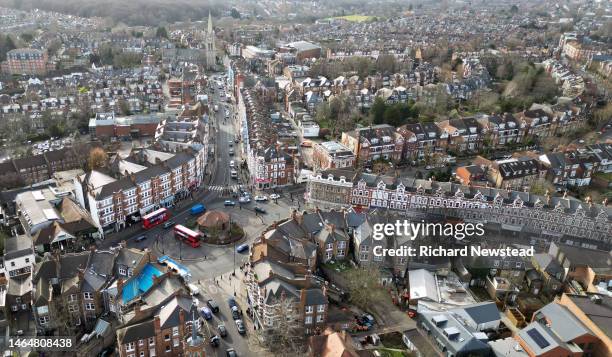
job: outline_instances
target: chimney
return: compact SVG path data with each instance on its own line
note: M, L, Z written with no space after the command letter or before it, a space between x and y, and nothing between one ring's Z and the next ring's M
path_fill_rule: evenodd
M155 316L154 319L154 334L157 335L160 333L161 333L161 325L160 321L159 316Z

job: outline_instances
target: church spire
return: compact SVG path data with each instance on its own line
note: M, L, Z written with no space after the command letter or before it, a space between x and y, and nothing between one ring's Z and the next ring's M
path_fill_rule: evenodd
M207 30L207 34L209 35L213 33L212 18L210 10L209 11L208 23L207 26L208 26Z

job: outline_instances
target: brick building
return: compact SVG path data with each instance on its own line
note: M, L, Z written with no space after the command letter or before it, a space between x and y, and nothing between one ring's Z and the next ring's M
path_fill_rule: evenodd
M334 141L329 141L314 145L313 158L314 168L318 170L340 169L353 167L355 163L355 156L348 147Z
M46 75L48 68L48 56L46 51L30 48L21 48L12 50L7 53L7 60L2 63L2 72L3 72L13 75Z

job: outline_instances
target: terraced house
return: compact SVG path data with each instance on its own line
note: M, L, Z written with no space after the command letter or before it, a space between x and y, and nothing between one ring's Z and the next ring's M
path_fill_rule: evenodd
M200 186L204 174L205 156L204 150L201 148L177 153L161 163L147 167L136 165L132 172L125 170L127 175L117 180L103 173L94 171L75 178L75 185L77 189L77 199L82 206L89 209L93 219L101 232L122 229L130 222L135 222L142 216L158 208L172 206L176 201L184 198Z

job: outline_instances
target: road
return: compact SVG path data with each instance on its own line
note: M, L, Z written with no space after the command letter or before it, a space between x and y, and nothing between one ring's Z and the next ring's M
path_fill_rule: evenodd
M102 248L112 246L122 240L126 241L128 247L143 249L148 248L158 255L169 255L177 259L191 271L191 282L200 287L200 306L204 306L207 299L214 298L220 306L220 312L204 325L203 331L209 338L212 333L216 334L218 323L226 324L228 336L221 340L221 345L215 349L209 345L207 349L207 355L225 356L227 348L234 348L239 356L247 356L264 354L254 342L252 325L244 313L248 335L243 336L238 333L226 300L235 294L240 305L246 310L246 293L239 282L242 277L239 266L248 260L248 253L242 254L235 253L235 245L227 246L220 246L205 244L198 248L192 248L174 239L172 229L164 229L161 225L144 232L140 227L134 226L120 232L109 235L98 246ZM234 160L238 168L243 159L239 149L234 141L236 137L235 128L240 126L233 122L236 108L219 97L220 89L215 84L214 89L208 93L213 109L215 104L219 106L218 112L211 111L210 120L211 131L210 136L214 154L209 164L211 177L205 177L205 185L191 198L178 203L171 211L171 220L176 223L183 223L192 218L189 209L192 205L200 202L204 204L208 210L220 210L229 214L232 221L237 223L244 229L246 236L240 243L251 243L270 224L287 216L294 203L289 193L283 194L281 198L275 202L253 203L231 207L224 206L224 200L236 200L229 195L229 189L242 183L230 177L230 161ZM257 215L253 209L256 205L265 208L267 215ZM135 239L145 233L146 239L140 242ZM248 175L246 171L240 171L243 181ZM230 281L231 272L236 272L236 276ZM298 190L293 196L297 197L301 195ZM229 120L224 117L227 109ZM236 155L229 155L232 148Z

